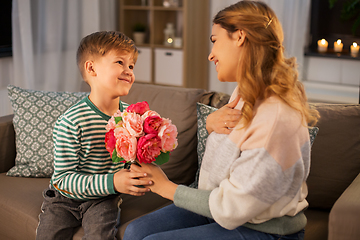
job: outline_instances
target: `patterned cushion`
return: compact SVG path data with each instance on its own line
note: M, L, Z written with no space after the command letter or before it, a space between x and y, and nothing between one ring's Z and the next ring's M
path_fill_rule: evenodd
M196 188L197 188L198 184L199 174L202 161L205 149L206 144L206 140L208 136L208 133L206 129L206 119L208 115L217 110L218 109L204 104L202 103L197 103L197 109L198 129L197 133L198 143L197 149L198 157L198 172L197 170L195 181L189 186ZM309 129L310 139L311 145L312 145L319 130L319 128L317 127L310 127Z
M16 138L16 153L15 166L7 172L7 176L32 177L50 177L53 172L53 140L52 138L54 125L58 117L62 114L71 106L89 94L84 92L73 93L65 92L51 92L28 90L9 85L8 88L8 93L14 113L13 121Z

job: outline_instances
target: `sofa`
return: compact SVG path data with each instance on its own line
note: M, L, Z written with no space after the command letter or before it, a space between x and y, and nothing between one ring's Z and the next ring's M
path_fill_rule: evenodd
M338 239L360 239L360 105L354 104L337 104L315 103L310 105L320 112L321 118L317 125L319 131L312 146L312 160L310 174L307 182L309 193L308 198L309 206L305 211L308 221L305 231L305 240ZM20 119L27 114L19 110L24 104L30 109L31 103L25 104L23 99L27 98L31 100L29 96L43 96L37 91L30 91L14 88L11 96L15 115L0 117L0 239L10 239L22 240L35 239L36 232L42 199L42 193L49 183L49 177L41 175L30 176L13 174L13 169L23 162L18 158L24 150L20 147L28 143L19 131ZM195 180L199 165L198 160L199 149L197 144L200 127L204 131L204 126L198 126L198 119L201 115L197 102L210 106L218 108L225 104L230 97L226 94L196 89L160 86L148 84L135 83L128 96L122 97L121 100L130 104L146 100L149 104L151 109L157 111L160 115L171 119L177 127L179 133L178 137L179 147L171 153L169 162L161 166L170 179L179 184L191 185ZM138 197L122 194L121 224L118 235L119 240L122 236L127 225L131 220L167 205L169 201L150 192L142 197ZM80 227L75 233L73 239L81 239L84 230ZM18 104L14 104L14 97L22 96L22 100ZM35 121L34 126L40 126L41 123ZM57 99L56 92L50 95ZM52 148L48 142L44 145ZM36 113L36 119L41 114Z

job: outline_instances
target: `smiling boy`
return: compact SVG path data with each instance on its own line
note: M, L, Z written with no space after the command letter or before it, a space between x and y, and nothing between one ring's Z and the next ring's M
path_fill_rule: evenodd
M113 163L105 147L104 139L106 131L105 126L112 115L119 109L123 111L125 104L120 101L121 96L127 95L135 79L133 71L138 53L133 41L122 33L113 31L109 32L97 32L83 38L77 51L77 63L84 81L88 83L91 89L90 95L79 102L66 111L58 120L55 125L53 134L54 144L54 171L49 188L43 191L44 201L41 208L42 212L39 217L39 225L37 231L37 239L71 239L77 227L84 226L84 238L99 239L115 239L120 219L120 207L121 199L119 193L124 193L139 196L150 190L146 187L141 189L134 185L141 185L145 186L149 184L149 180L144 173L136 173L123 169L123 163Z

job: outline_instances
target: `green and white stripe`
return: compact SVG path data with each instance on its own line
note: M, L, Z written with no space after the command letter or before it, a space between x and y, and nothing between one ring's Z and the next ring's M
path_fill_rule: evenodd
M64 196L75 199L84 200L94 199L116 193L113 184L113 174L123 167L123 163L113 163L105 147L104 139L106 131L105 127L110 117L97 109L87 97L73 106L63 115L58 120L55 125L53 137L54 143L54 172L51 182ZM120 102L120 110L129 105Z

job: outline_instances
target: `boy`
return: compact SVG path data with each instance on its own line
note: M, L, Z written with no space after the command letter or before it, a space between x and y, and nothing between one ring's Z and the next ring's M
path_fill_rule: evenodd
M90 95L73 106L60 116L54 127L54 171L49 188L43 192L44 200L41 208L42 212L39 216L40 221L37 231L37 239L71 239L77 227L82 225L84 229L84 239L115 239L120 219L120 207L121 199L118 193L123 193L140 196L150 189L134 187L137 185L149 185L150 181L144 173L136 173L123 169L123 163L113 163L105 147L104 140L106 131L105 127L111 116L119 109L123 111L124 106L119 97L127 95L135 79L133 71L138 54L138 50L131 39L119 32L96 32L82 39L77 54L77 63L83 78L90 86L91 90Z

